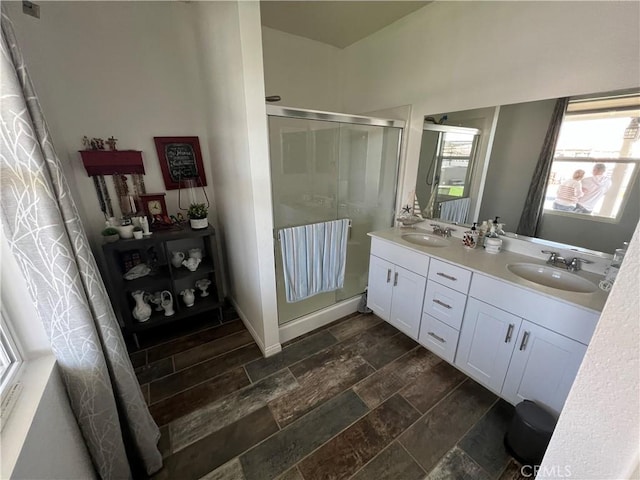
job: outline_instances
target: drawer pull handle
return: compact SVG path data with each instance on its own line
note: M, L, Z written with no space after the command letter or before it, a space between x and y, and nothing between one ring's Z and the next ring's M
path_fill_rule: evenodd
M391 274L391 269L388 269L387 272L387 278L386 283L389 283L390 282Z
M433 303L435 303L447 309L450 309L453 308L449 305L437 299L433 299Z
M512 323L513 324L509 324L508 330L505 338L504 343L509 343L512 337L512 335L514 328L515 325Z
M522 351L526 349L530 333L525 331L524 335L523 336L519 350Z
M452 281L457 281L457 278L455 277L442 272L439 272L435 273L439 276L440 276Z
M428 335L434 338L440 342L442 343L446 343L446 340L443 338L437 335L433 332L428 332Z
M398 282L398 272L396 272L394 276L394 284L392 285L397 286Z

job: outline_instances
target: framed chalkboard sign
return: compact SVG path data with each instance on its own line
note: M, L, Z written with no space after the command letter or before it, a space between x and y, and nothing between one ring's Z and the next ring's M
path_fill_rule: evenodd
M154 137L157 152L163 176L166 189L171 190L177 189L186 184L194 185L194 179L197 186L206 186L206 179L198 137Z

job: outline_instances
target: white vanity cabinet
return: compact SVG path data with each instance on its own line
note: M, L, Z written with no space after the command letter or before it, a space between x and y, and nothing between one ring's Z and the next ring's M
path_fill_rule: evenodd
M469 298L464 318L455 360L455 365L470 376L496 393L500 394L509 365L518 333L522 322L521 318L473 298Z
M455 361L456 366L514 405L525 399L536 401L560 413L572 385L599 317L596 312L585 310L525 289L481 275L475 274L472 281Z
M372 242L368 286L368 307L374 311L378 316L387 321L404 333L414 339L418 340L426 280L429 262L429 257L389 243L380 241L374 238Z
M471 272L467 270L436 259L431 259L424 301L422 318L418 342L448 362L453 363L467 299L467 292L471 277Z
M560 412L572 385L600 316L597 311L571 303L544 291L535 291L508 280L499 280L504 274L494 265L487 266L486 257L479 257L477 251L465 256L442 249L434 252L439 258L399 244L390 239L383 240L373 235L371 249L368 294L368 306L379 316L515 406L526 398Z
M515 346L515 348L502 390L501 395L512 404L516 404L526 399L541 403L551 408L560 413L586 351L586 346L574 340L567 338L552 331L525 320L522 324Z

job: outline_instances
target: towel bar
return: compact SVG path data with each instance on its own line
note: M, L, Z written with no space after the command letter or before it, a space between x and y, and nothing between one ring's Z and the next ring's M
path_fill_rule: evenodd
M274 235L273 233L273 238L278 240L276 241L280 241L280 231L286 228L292 228L301 226L312 225L318 223L326 223L324 222L315 222L311 224L290 225L286 227L282 227L277 229L273 229ZM352 221L353 220L349 219L348 228L352 228Z

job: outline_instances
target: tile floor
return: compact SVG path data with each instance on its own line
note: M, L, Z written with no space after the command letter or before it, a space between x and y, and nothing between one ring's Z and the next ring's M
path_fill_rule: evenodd
M141 338L141 349L130 354L153 417L161 428L162 436L159 445L165 459L164 468L153 477L159 479L289 480L352 479L356 480L479 479L519 480L519 466L504 452L503 437L514 408L374 315L353 315L285 344L281 353L266 360L233 309L224 311L224 322L213 325L205 318L191 322L189 329L180 332L160 330Z

